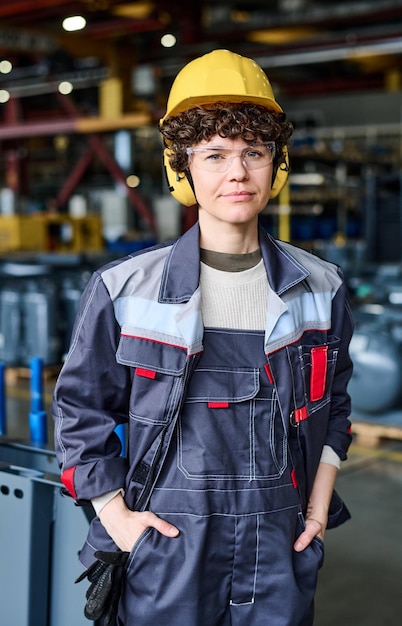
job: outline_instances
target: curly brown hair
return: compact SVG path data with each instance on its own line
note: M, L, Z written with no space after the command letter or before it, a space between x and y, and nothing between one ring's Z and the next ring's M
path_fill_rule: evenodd
M197 106L175 116L169 116L159 124L159 128L165 148L169 148L169 160L171 168L178 172L184 172L188 167L188 156L186 152L186 148L208 140L216 134L224 138L241 138L250 143L258 142L276 141L276 152L274 162L274 173L285 160L283 149L286 145L293 131L291 123L287 121L285 113L278 113L251 102L233 103L218 102L207 107Z

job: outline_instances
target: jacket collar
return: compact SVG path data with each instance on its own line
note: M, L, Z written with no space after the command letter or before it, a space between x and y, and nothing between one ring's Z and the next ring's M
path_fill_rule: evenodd
M268 234L260 225L259 228L259 236L260 246L270 287L278 295L280 295L296 284L305 279L311 272L295 259L281 243Z
M200 269L199 230L198 222L174 243L165 263L160 292L159 301L169 303L180 303L188 301L197 289L199 285ZM310 272L303 266L286 250L259 225L259 236L261 251L265 266L269 283L272 289L279 295L308 276Z

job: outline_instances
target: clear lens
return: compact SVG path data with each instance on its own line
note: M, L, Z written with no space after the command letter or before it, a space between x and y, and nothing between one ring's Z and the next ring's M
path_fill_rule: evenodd
M262 168L272 163L275 155L275 142L269 142L264 144L253 144L241 150L232 150L215 146L187 148L190 163L199 169L211 172L223 172L229 169L235 157L239 157L246 168L250 170Z

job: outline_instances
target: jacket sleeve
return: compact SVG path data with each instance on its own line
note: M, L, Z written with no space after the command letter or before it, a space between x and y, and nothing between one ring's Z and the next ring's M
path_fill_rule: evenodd
M116 362L116 354L120 333L120 328L115 318L113 304L99 273L94 273L85 290L81 300L80 309L75 322L70 349L56 385L53 399L52 412L55 425L55 448L61 471L62 482L76 502L86 502L106 492L124 487L128 461L120 455L121 443L115 432L116 425L127 422L130 388L130 369Z
M332 314L332 326L331 333L340 338L339 350L332 388L332 396L327 435L325 443L330 446L342 460L346 459L347 451L352 440L350 416L351 410L351 404L350 397L347 391L347 387L352 374L352 364L349 354L349 346L354 326L346 287L343 282L333 299Z

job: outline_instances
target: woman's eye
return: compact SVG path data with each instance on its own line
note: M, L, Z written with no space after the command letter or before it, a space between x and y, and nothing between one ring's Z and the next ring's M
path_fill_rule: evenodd
M220 160L224 158L224 155L223 155L219 153L214 153L207 155L206 159L212 161L216 161Z
M260 151L256 150L250 150L245 153L245 157L250 159L257 160L257 159L262 157L262 153Z

